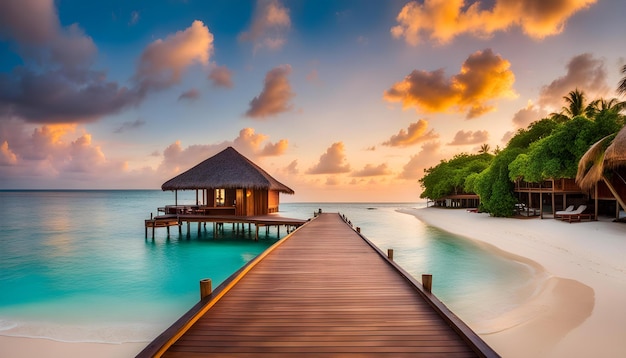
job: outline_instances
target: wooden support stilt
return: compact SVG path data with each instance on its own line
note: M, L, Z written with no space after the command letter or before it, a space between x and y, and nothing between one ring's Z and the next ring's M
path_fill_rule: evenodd
M190 223L191 222L187 221L187 233L186 237L189 238L190 238Z
M422 277L422 284L425 291L430 293L432 289L432 275L430 274L423 274Z
M208 296L211 295L212 291L212 283L211 279L203 279L201 280L200 281L200 298L203 299Z
M258 240L259 226L257 225L255 225L256 229L255 237L255 241L259 241Z
M388 249L387 252L388 258L393 261L394 257L394 250L392 249Z

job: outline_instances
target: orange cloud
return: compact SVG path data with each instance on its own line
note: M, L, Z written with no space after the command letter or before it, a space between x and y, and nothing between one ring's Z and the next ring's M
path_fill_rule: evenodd
M183 148L179 140L169 145L163 152L163 160L157 170L164 178L181 172L188 169L231 145L244 155L251 159L271 155L275 156L283 154L287 150L288 140L281 140L277 143L267 143L264 147L263 144L268 138L268 136L260 133L255 133L254 128L243 128L234 140L221 142L216 144L196 144Z
M289 10L285 7L277 0L258 0L253 22L249 31L243 32L239 35L239 41L249 41L254 43L254 51L264 47L274 50L279 49L286 43L286 32L290 29L291 23L289 15Z
M473 131L464 131L462 130L457 132L452 142L449 143L449 145L466 145L473 144L484 143L488 140L489 136L488 132L486 130L471 132Z
M372 165L368 163L363 169L353 172L352 175L354 177L363 177L382 176L390 174L391 172L386 164L384 163L377 166Z
M288 147L288 141L289 140L283 139L276 143L267 143L259 154L261 156L276 156L281 155L285 153Z
M225 66L218 66L213 69L210 73L209 78L213 83L214 86L218 87L233 88L232 76L232 72Z
M350 166L346 161L345 150L343 142L336 142L331 145L324 154L320 156L319 162L309 169L306 173L309 174L336 174L350 172Z
M291 71L291 65L281 65L269 71L266 75L262 92L258 96L251 100L249 109L246 113L247 117L258 118L263 118L269 116L276 115L291 110L292 106L289 102L295 95L292 91L291 86L287 78Z
M421 119L417 122L410 124L407 130L401 129L398 134L392 135L390 139L382 144L388 146L395 146L404 147L412 145L429 140L438 138L440 136L431 129L427 133L428 121Z
M0 146L0 166L11 165L13 165L17 163L17 157L15 153L9 148L9 145L7 140L5 140Z
M468 34L480 37L488 37L499 31L505 31L514 26L520 27L524 33L532 38L539 39L558 34L562 32L568 19L576 13L596 3L596 0L567 0L553 1L531 0L496 0L490 9L482 9L482 2L474 1L468 4L463 0L425 0L422 4L412 0L402 8L396 19L399 24L391 28L391 33L394 38L402 38L409 44L415 46L427 38L438 43L444 44L449 42L459 35Z
M488 102L500 98L513 98L517 96L512 87L516 77L510 69L510 62L493 53L491 49L485 49L474 53L467 58L463 64L459 73L446 80L442 69L431 72L414 70L402 81L395 84L383 94L384 99L391 102L401 102L404 108L414 107L425 112L445 112L452 111L461 113L466 112L466 119L474 118L494 109Z
M142 53L135 77L143 94L148 90L165 88L180 82L183 71L192 64L196 63L204 65L208 65L210 57L213 52L213 36L201 21L195 20L190 27L183 31L179 31L163 40L159 39L151 43Z

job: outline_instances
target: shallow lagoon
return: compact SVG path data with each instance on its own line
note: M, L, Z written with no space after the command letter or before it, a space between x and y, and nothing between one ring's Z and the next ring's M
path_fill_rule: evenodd
M212 278L214 287L279 239L275 228L255 242L247 236L234 237L226 224L226 235L214 240L211 225L198 237L197 230L191 229L191 238L179 237L175 229L168 240L165 229L157 229L155 240L145 239L143 221L160 206L174 203L173 193L157 191L0 191L0 207L6 223L0 231L0 291L6 293L0 296L0 334L33 337L44 337L65 341L114 342L145 341L152 339L192 306L199 298L199 279ZM396 212L400 209L420 207L419 203L282 203L281 216L308 219L318 210L343 213L373 242L383 250L394 248L396 261L418 279L423 272L434 276L433 292L462 318L470 321L476 317L494 316L510 308L517 293L532 277L532 268L501 258L469 242L423 224L413 216ZM179 194L179 203L194 203L196 193L186 192L187 196Z

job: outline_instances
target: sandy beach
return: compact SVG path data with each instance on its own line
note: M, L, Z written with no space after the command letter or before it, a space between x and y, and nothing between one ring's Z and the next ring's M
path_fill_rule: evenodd
M437 227L456 235L468 238L499 254L538 267L534 294L524 303L496 319L488 321L467 322L482 338L504 357L626 357L626 307L626 224L603 220L591 222L567 223L552 219L529 218L525 219L491 217L487 214L471 213L461 209L422 208L402 211L414 215L429 225Z

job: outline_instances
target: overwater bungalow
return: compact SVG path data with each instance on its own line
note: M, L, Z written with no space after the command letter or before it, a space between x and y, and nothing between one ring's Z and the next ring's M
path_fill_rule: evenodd
M175 191L175 205L166 207L162 210L167 214L186 213L216 214L241 216L264 215L279 211L279 193L294 194L294 191L271 176L257 165L231 147L229 147L219 153L207 159L188 170L165 182L162 186L162 190ZM178 190L196 190L196 205L178 206Z
M148 227L153 229L154 238L154 227L168 227L177 225L181 227L183 222L197 222L199 232L201 223L211 222L216 223L241 223L256 224L258 237L258 226L282 225L297 226L303 224L302 220L291 219L273 215L279 211L279 193L294 194L294 191L274 178L257 165L231 147L229 147L169 180L162 185L162 191L174 191L175 195L174 204L158 208L159 215L145 221L146 229L146 237ZM178 199L178 192L187 190L195 191L195 204L179 204Z

